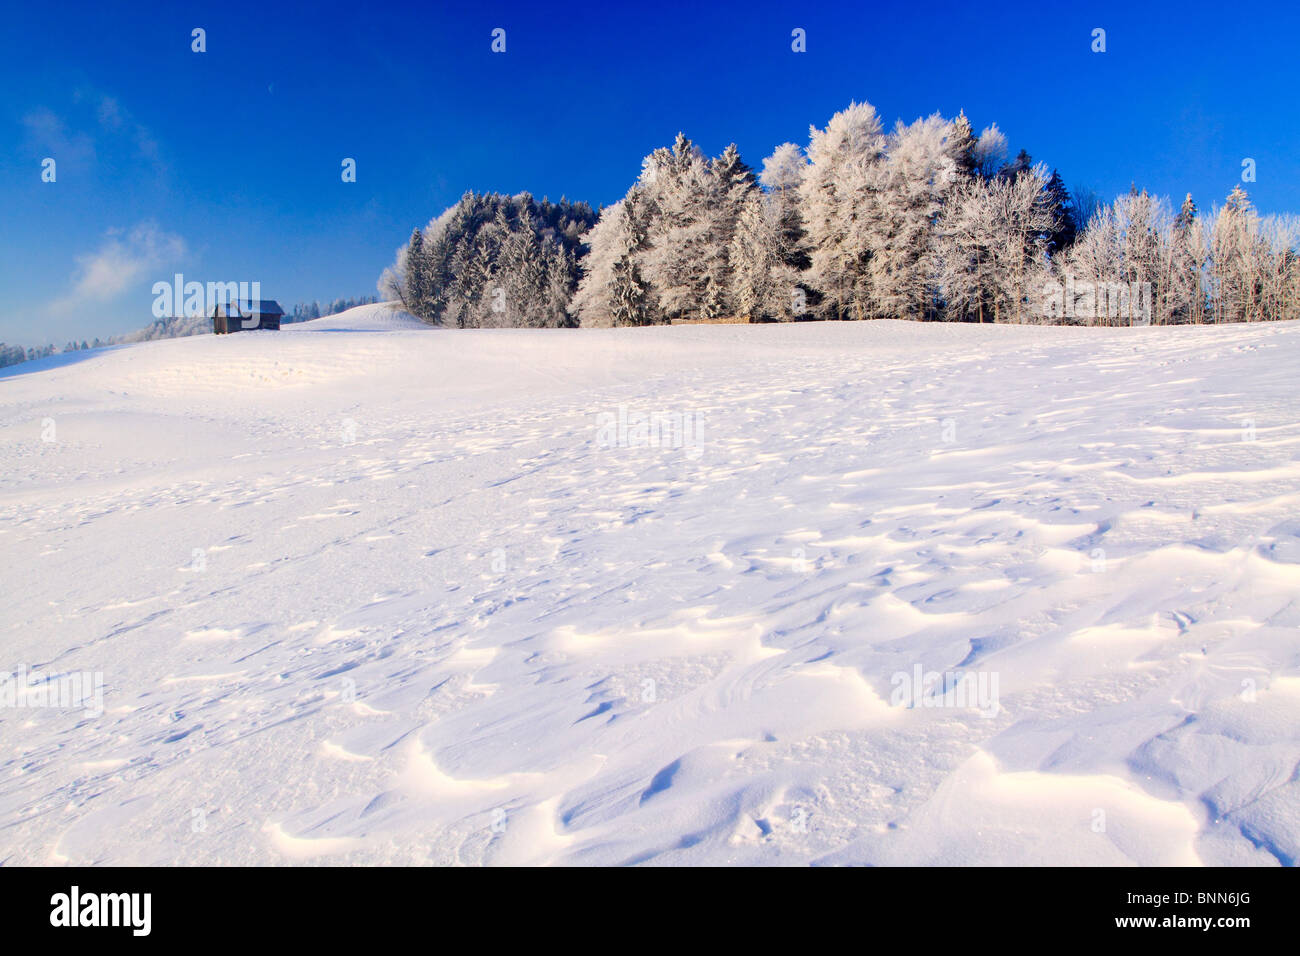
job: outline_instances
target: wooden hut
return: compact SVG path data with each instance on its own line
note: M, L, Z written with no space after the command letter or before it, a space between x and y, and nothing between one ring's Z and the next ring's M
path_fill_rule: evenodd
M236 300L226 305L215 306L213 320L213 330L216 335L247 330L279 330L284 311L275 300Z

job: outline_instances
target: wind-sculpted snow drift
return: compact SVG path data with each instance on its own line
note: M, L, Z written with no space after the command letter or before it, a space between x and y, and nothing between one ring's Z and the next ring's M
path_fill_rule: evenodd
M0 862L15 864L463 863L1294 864L1300 857L1300 429L1294 400L1300 324L1118 330L870 323L445 333L369 306L282 332L155 342L84 355L75 363L0 379L0 542L5 603L1 671L102 677L102 713L50 695L13 695L0 710ZM690 416L695 429L683 435L641 426ZM602 441L601 420L626 423Z

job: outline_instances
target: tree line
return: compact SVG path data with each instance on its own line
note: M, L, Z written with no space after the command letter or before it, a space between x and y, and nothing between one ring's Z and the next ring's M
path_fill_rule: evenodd
M378 296L362 296L358 297L338 298L323 305L315 300L310 303L298 303L283 317L282 322L286 324L308 321L339 313L357 307L378 302Z
M1105 205L1088 191L1069 192L1060 176L1021 151L1009 160L1006 136L993 124L976 136L964 113L948 120L936 114L886 130L874 106L854 102L821 128L811 127L808 145L781 144L755 172L732 146L710 159L684 135L644 158L640 175L624 197L593 216L585 204L538 205L530 196L467 195L424 230L417 229L380 282L380 291L428 321L455 326L620 326L735 317L751 321L893 318L980 322L1099 324L1172 324L1300 318L1300 230L1294 217L1260 216L1240 186L1205 216L1188 194L1175 214L1167 201L1135 188Z

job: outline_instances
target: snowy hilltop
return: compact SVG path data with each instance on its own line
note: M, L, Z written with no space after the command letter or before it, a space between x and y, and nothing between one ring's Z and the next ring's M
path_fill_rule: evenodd
M697 864L1293 864L1300 860L1300 521L1300 431L1294 403L1300 324L1289 322L1157 329L1047 328L897 321L619 329L441 331L389 306L373 305L273 332L174 339L88 352L0 378L0 575L7 603L0 690L0 864L484 863Z

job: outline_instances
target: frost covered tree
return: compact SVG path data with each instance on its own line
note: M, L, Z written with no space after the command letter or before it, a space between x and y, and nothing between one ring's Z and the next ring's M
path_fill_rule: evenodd
M802 209L800 188L807 172L808 164L803 151L793 143L781 144L765 161L758 181L765 190L768 219L775 233L777 263L772 268L772 294L776 297L770 307L771 316L787 320L801 318L809 306L816 303L816 293L805 275L811 264L811 251Z
M603 210L598 221L584 239L589 250L582 262L582 277L573 301L573 308L582 325L600 327L650 324L659 320L659 311L641 271L641 260L647 246L647 224L649 200L643 186L637 184L624 199Z
M947 319L984 322L992 320L997 288L995 246L998 241L993 204L988 181L978 176L959 182L949 196L938 224L938 279Z
M868 103L852 103L848 108L833 115L824 129L811 128L807 155L810 162L798 190L811 253L808 280L821 293L820 312L826 318L865 318L869 310L867 265L870 254L870 231L879 221L879 198L886 141L876 109Z
M1117 219L1123 238L1121 282L1129 285L1151 283L1154 295L1160 295L1161 260L1165 257L1164 238L1167 233L1169 217L1166 203L1143 190L1135 190L1117 199L1115 205Z
M706 292L702 310L703 317L714 318L732 313L733 304L730 300L731 274L730 256L740 217L751 199L760 196L757 178L752 170L741 158L735 143L729 145L720 156L710 162L709 170L713 180L712 189L716 198L709 204L705 268L707 277Z
M906 126L899 123L888 139L884 163L879 169L873 227L868 234L869 246L868 270L872 315L879 317L923 319L930 316L935 305L936 249L935 225L945 199L957 179L957 169L947 147L952 125L936 114Z
M1064 273L1084 290L1075 320L1084 324L1129 325L1138 317L1131 296L1133 289L1151 304L1151 322L1165 325L1173 320L1175 286L1190 310L1194 294L1185 282L1175 283L1175 268L1192 269L1190 261L1176 268L1172 243L1175 232L1166 202L1143 191L1134 190L1097 211L1068 252ZM1122 295L1130 296L1129 310L1121 309ZM1189 272L1183 277L1189 281L1195 279Z
M1270 216L1260 220L1260 241L1257 246L1257 279L1260 317L1267 319L1281 320L1300 317L1300 254L1296 251L1300 245L1300 220L1293 216Z
M1008 150L1008 143L1006 137L998 128L996 124L992 124L982 131L973 148L973 160L975 172L983 178L990 179L1002 169Z
M543 251L552 241L539 236L535 220L525 206L518 214L518 222L513 228L503 208L498 208L494 223L495 229L501 236L501 249L494 272L500 281L492 290L492 298L488 320L480 324L504 327L543 327L548 317L546 298L549 284L546 269L553 262Z
M807 167L807 162L800 147L793 143L786 142L777 147L772 154L763 160L763 169L759 176L759 182L771 195L788 196L791 203L795 202L798 188L803 181Z
M1257 214L1245 191L1239 185L1234 188L1213 220L1210 255L1212 292L1214 299L1213 322L1250 321L1258 316L1255 309L1254 267L1259 227Z
M1087 228L1078 236L1067 257L1066 274L1083 288L1097 290L1118 283L1123 270L1124 243L1123 231L1114 207L1106 206L1096 210ZM1106 323L1104 302L1099 309L1094 290L1077 309L1074 321L1084 324Z
M1205 295L1203 273L1206 257L1203 231L1199 226L1196 203L1188 193L1171 225L1165 262L1163 303L1160 311L1162 322L1172 324L1199 324L1205 320Z
M733 144L711 161L681 132L672 147L658 149L644 160L640 183L647 205L646 247L636 255L640 271L665 319L719 317L728 313L731 281L729 259L734 232L748 197L758 191L757 180Z
M781 267L778 207L758 193L752 193L747 198L736 228L729 256L731 267L731 298L736 315L752 321L783 316L782 290L778 288Z
M953 186L958 183L975 175L976 167L976 142L970 122L962 110L952 122L945 143L945 150L952 163L954 174Z
M544 327L569 327L578 325L577 314L569 308L577 289L573 279L580 274L576 254L558 238L551 236L543 244L543 287L540 292L539 305L539 326Z
M397 250L396 257L394 263L383 270L377 284L377 290L384 301L398 301L405 309L410 310L407 293L406 260L410 246L410 242Z
M637 256L641 274L653 289L656 300L666 319L698 316L711 274L705 265L716 257L708 207L715 198L714 184L707 161L701 151L680 132L672 148L658 148L644 162L641 180L649 209L646 249Z
M1040 165L1013 178L998 177L988 182L986 211L991 218L993 274L993 320L1021 323L1040 317L1041 292L1047 278L1046 238L1057 225L1042 198L1047 179L1045 168Z
M426 313L432 308L433 277L430 273L430 260L423 242L422 230L414 229L411 237L406 258L406 266L409 276L407 292L408 308L414 314L418 315Z

